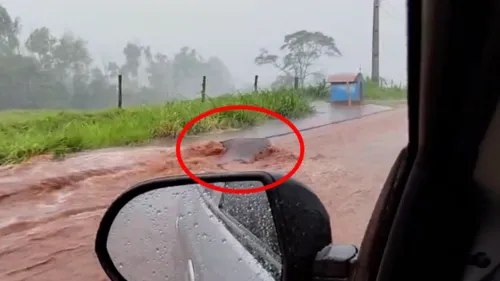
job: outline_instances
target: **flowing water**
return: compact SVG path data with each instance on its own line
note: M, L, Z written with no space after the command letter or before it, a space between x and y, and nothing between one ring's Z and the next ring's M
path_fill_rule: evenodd
M79 153L55 161L51 156L39 156L19 165L0 166L0 263L0 280L106 280L93 255L92 249L96 227L105 209L113 199L130 186L140 181L154 177L185 174L177 163L175 152L172 146L175 140L159 140L142 147L112 148ZM266 169L280 170L288 168L296 162L298 150L289 148L285 149L273 145L267 146L263 155L251 163L223 163L219 161L225 149L220 141L236 137L269 138L273 136L293 133L290 128L277 119L260 126L242 131L186 138L182 152L184 161L193 172L205 172ZM325 103L316 103L317 114L311 117L292 121L301 130L384 111L389 108L373 105L346 107L332 107Z

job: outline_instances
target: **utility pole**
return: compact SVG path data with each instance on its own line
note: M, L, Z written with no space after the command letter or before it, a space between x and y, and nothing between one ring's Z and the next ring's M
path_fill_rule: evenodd
M373 13L372 36L372 65L371 78L373 82L379 82L379 16L380 4L380 0L373 0Z

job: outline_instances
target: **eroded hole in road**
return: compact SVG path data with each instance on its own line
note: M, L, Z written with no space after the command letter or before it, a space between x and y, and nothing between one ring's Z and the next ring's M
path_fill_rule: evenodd
M224 151L221 156L218 160L218 164L223 164L236 161L246 163L251 163L257 160L261 156L266 153L271 146L271 142L266 138L233 138L221 142L224 148Z

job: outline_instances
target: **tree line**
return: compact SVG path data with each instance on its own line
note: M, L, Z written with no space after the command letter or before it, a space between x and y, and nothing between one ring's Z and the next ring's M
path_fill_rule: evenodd
M211 95L234 92L235 88L230 72L222 60L215 56L205 59L194 49L185 46L172 56L160 52L156 52L149 46L129 42L122 49L124 63L108 62L104 65L99 65L93 60L85 40L71 33L66 33L56 37L47 26L36 28L25 38L21 38L21 19L12 17L4 6L0 5L0 110L11 109L98 109L116 105L117 95L117 76L121 73L123 81L123 106L158 103L168 100L191 98L199 95L202 75L207 77L206 95ZM279 50L285 54L280 57L262 49L253 61L258 65L271 65L281 72L271 87L280 87L292 85L297 76L302 87L307 81L318 81L324 79L324 74L314 70L314 63L323 56L341 56L333 38L320 32L312 32L301 30L284 36L284 43Z
M167 100L191 98L200 91L201 76L206 75L209 79L207 95L234 91L234 84L228 69L222 60L217 57L203 58L195 49L184 47L171 57L161 52L154 52L151 47L127 42L123 49L124 63L110 62L102 66L97 66L91 56L85 40L69 33L58 36L53 35L48 27L35 28L26 38L21 38L21 19L12 18L4 7L0 5L0 109L37 109L41 108L52 109L70 108L79 109L95 109L109 107L116 104L117 96L117 76L121 73L123 81L124 105L135 105L162 102Z

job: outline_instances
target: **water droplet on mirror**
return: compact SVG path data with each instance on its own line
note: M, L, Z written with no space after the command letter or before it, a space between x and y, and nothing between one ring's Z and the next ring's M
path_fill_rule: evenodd
M226 243L227 241L228 240L224 238L220 241L222 241L222 243Z
M195 222L194 225L195 228L198 227L198 223Z

